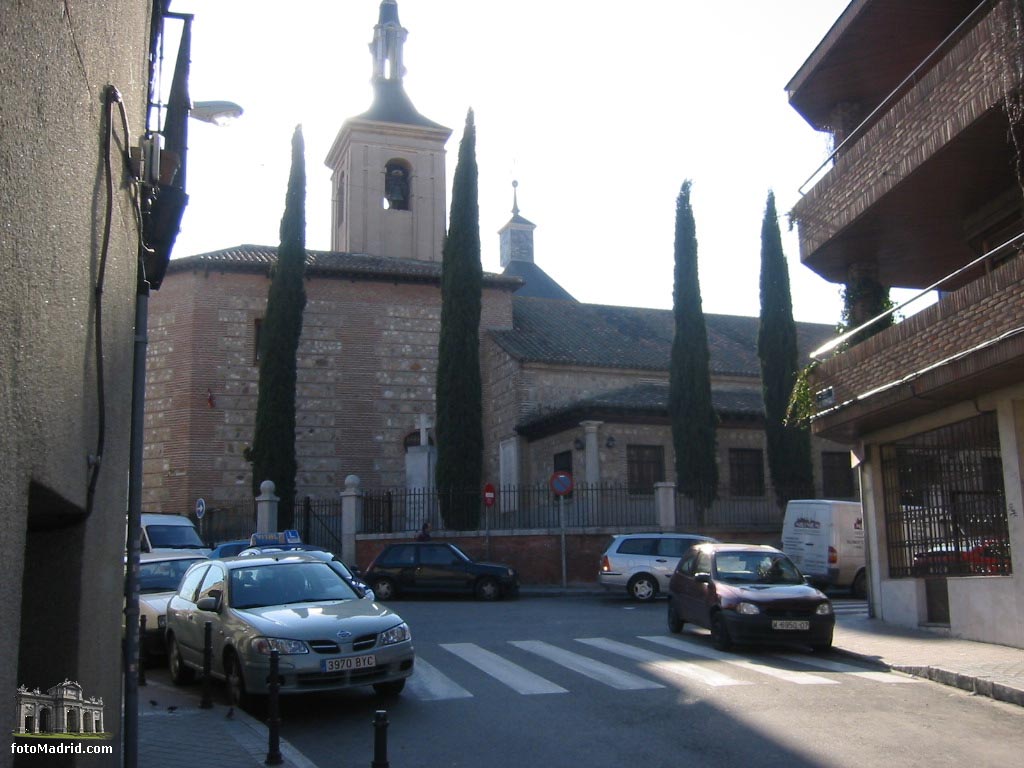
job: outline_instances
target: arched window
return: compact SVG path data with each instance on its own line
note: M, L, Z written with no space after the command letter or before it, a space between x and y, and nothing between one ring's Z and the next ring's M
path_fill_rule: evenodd
M385 169L385 187L384 206L390 210L410 210L411 205L411 168L405 160L394 159L387 162Z

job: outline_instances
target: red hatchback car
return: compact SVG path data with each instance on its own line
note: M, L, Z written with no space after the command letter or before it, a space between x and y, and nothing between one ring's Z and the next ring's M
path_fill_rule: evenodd
M835 619L831 602L825 594L808 584L798 569L784 553L774 547L754 545L708 543L693 547L680 561L669 582L668 627L674 633L680 633L685 623L692 623L710 629L713 642L718 649L725 650L737 643L798 644L810 646L816 652L831 649Z

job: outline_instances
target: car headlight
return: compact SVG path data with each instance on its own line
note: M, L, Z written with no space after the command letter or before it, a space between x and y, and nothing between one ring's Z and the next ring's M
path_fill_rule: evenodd
M277 650L281 655L308 654L309 650L304 642L296 640L262 637L258 637L253 639L251 646L256 653L269 656L273 650Z
M509 567L508 569L507 567L507 574L509 578L514 578L516 574L515 575L515 571L513 568Z
M736 605L736 612L743 615L756 615L761 613L761 609L757 605L747 602L741 602Z
M410 640L411 634L408 625L404 622L381 633L380 640L380 646L389 645Z
M830 615L834 612L831 604L832 603L826 602L818 605L815 611L817 615Z

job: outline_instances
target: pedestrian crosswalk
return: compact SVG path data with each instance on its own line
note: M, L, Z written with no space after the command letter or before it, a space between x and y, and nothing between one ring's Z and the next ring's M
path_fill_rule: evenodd
M604 637L582 637L559 643L537 640L509 640L486 647L468 642L417 645L416 673L407 681L406 694L424 702L473 698L497 684L499 689L525 696L563 695L577 692L594 683L618 691L640 691L697 685L712 688L782 683L803 686L833 686L859 679L882 684L914 683L917 679L894 673L867 669L850 663L813 655L788 652L743 654L718 651L696 636L643 635L616 639Z

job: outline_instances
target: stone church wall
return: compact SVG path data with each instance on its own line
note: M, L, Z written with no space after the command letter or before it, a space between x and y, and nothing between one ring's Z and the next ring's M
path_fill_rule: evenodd
M348 474L359 474L365 486L403 486L405 481L404 438L416 429L419 413L433 416L441 295L437 283L357 281L318 277L306 281L307 303L298 357L297 420L298 487L300 495L334 496ZM214 505L251 497L250 470L242 451L251 443L258 388L256 353L257 320L263 318L270 281L264 273L182 271L170 275L151 302L147 389L144 508L148 511L188 513L199 496ZM485 289L482 326L511 327L511 299L507 290Z

